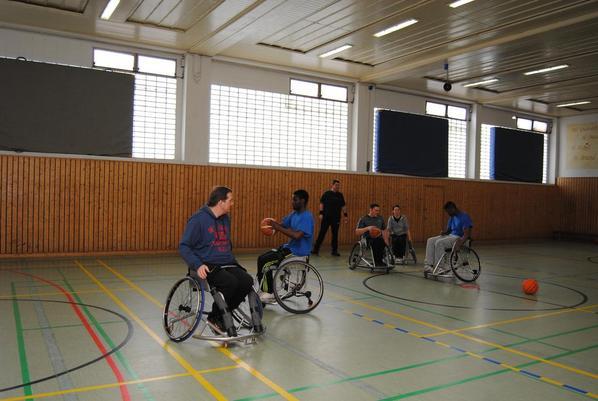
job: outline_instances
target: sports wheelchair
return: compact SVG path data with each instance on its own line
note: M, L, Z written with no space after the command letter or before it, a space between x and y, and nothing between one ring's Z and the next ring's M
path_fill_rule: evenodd
M221 342L225 346L231 342L239 342L250 343L255 342L256 338L265 332L265 328L261 322L263 311L262 305L256 292L252 289L246 298L237 309L230 311L221 293L214 288L210 287L206 280L190 276L186 276L176 282L169 292L166 301L163 313L163 326L169 338L175 342L181 342L192 336L197 339ZM224 332L208 321L206 308L210 308L214 300L221 313ZM205 333L209 325L213 334Z
M359 267L360 268L368 269L372 272L380 270L387 272L387 273L395 267L395 258L392 251L389 246L385 246L383 260L384 266L375 266L373 251L366 238L362 236L359 241L354 245L350 254L348 264L349 269L353 270Z
M314 266L309 263L309 257L289 256L278 263L274 263L264 268L262 280L259 283L258 288L263 289L266 284L267 274L272 271L273 277L273 287L272 292L275 298L275 301L263 303L264 305L276 303L289 312L297 314L302 314L310 312L317 307L322 299L324 291L324 283L320 274Z
M471 244L472 240L467 240L458 251L455 248L456 243L450 248L445 248L445 252L435 265L431 271L424 270L424 278L432 277L436 279L440 277L450 278L455 277L464 282L474 282L480 276L481 270L481 266L479 258L475 250L471 248Z

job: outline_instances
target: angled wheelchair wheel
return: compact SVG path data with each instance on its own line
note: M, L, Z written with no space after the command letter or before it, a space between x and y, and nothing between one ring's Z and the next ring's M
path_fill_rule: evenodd
M462 281L467 282L473 282L478 278L481 272L481 265L477 253L472 249L466 246L462 246L458 252L452 252L450 256L450 267L456 277Z
M202 315L205 303L204 290L197 281L190 277L185 277L176 282L168 294L163 313L163 326L169 338L177 343L185 340L191 336L202 319Z
M238 332L240 328L251 329L253 328L252 317L250 307L249 294L244 301L232 312L232 316ZM260 319L260 321L263 316L263 305L261 302L257 302L258 312ZM255 297L259 300L259 298L256 293ZM250 290L254 292L253 288Z
M361 258L361 247L359 243L358 243L354 245L350 254L349 259L348 265L349 269L354 270L358 265Z
M387 267L386 271L388 272L390 270L394 268L395 262L395 257L390 247L386 246L384 252L383 260Z
M307 263L299 261L292 261L290 262L281 264L277 270L274 277L274 295L279 305L289 312L298 314L307 313L316 308L322 299L324 289L323 280L318 272L314 267Z
M410 251L409 252L414 263L415 264L417 264L417 257L415 252L414 249L410 249Z

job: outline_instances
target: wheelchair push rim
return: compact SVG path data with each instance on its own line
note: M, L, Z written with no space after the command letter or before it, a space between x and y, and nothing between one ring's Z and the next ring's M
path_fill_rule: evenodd
M166 333L171 340L175 342L180 342L185 340L190 337L197 328L201 320L205 302L203 289L197 281L190 277L184 277L175 283L171 289L167 297L163 313L163 326Z
M323 280L316 268L307 263L299 261L292 261L283 264L278 268L274 276L274 287L273 292L276 300L281 307L290 312L298 314L307 313L316 308L322 299L324 290Z
M455 276L460 280L466 282L472 282L478 279L481 272L481 265L477 253L472 249L466 246L462 246L459 252L452 252L450 256L450 267Z

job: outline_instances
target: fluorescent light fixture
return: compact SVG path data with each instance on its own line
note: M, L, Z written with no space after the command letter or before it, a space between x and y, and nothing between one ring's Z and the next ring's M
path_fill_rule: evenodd
M469 3L475 0L459 0L451 3L448 5L452 8L456 8Z
M564 65L556 65L558 66L549 67L537 70L525 72L524 75L530 75L542 73L549 72L562 69L567 68L570 66L566 64L562 64Z
M345 50L353 47L353 46L349 44L345 44L347 45L344 45L335 49L329 51L318 56L322 58L328 57L332 55L336 54Z
M592 102L589 101L578 101L580 102L575 102L563 104L558 105L555 107L568 107L572 106L588 104Z
M463 85L465 87L471 87L488 84L493 83L498 81L498 79L494 78L486 80Z
M418 20L414 19L408 19L410 20L406 20L388 28L374 34L373 36L378 37L378 38L386 35L401 29L405 28L414 24L418 22Z
M100 18L106 20L110 19L113 13L119 4L121 0L110 0L102 13Z

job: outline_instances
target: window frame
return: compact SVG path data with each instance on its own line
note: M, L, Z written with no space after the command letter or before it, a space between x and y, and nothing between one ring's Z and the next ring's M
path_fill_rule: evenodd
M92 49L92 68L112 71L131 72L137 74L143 74L161 77L176 78L183 78L183 76L176 74L180 66L179 58L175 57L157 56L150 53L140 53L136 51L126 51L118 50L102 47L94 47ZM114 68L102 66L97 66L95 62L95 51L98 50L116 53L120 53L134 56L134 65L132 70ZM167 60L175 61L175 70L174 75L159 74L139 71L139 56Z
M426 99L425 102L425 115L428 115L437 117L441 117L458 120L463 121L470 121L470 111L466 105L458 105L458 104L442 102L442 101ZM442 105L445 107L445 111L444 115L432 114L427 112L428 103ZM461 108L465 110L465 118L462 119L448 116L448 108L450 107Z
M547 120L532 118L530 117L514 116L516 129L537 133L550 135L552 131L552 122ZM531 121L531 129L519 128L519 120L527 120ZM546 130L544 131L533 128L538 123L546 124Z
M289 90L288 94L294 96L299 96L308 98L339 102L344 103L349 103L349 87L341 84L332 84L324 82L314 81L306 79L301 79L289 77ZM318 85L318 95L317 97L306 95L294 93L291 90L291 85L292 81L297 81L316 84ZM346 89L346 100L341 100L328 98L322 96L322 85L331 86Z

